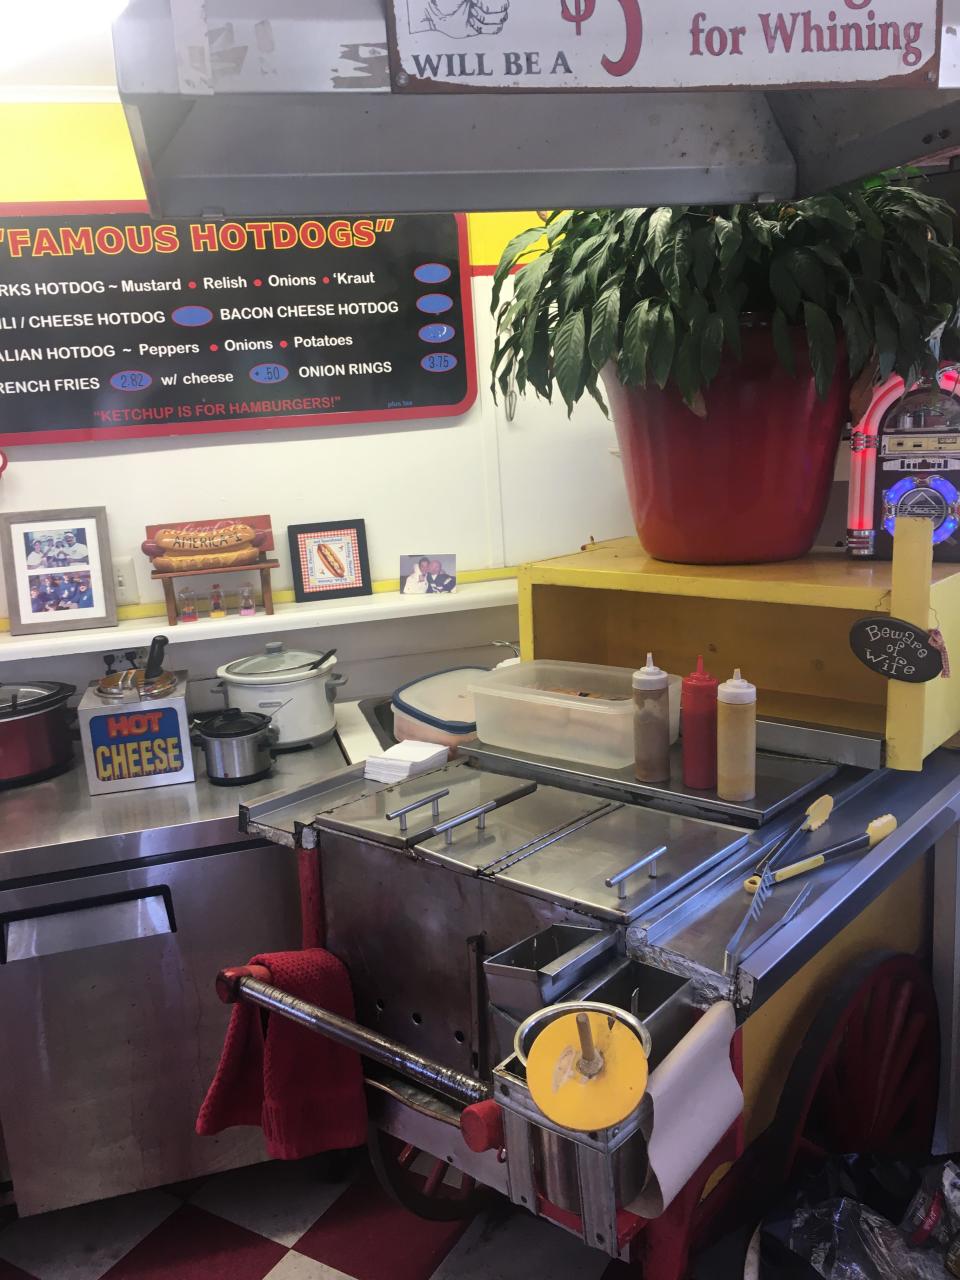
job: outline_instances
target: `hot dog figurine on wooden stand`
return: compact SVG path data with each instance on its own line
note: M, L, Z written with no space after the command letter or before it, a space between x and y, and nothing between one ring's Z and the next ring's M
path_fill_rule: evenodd
M177 606L174 582L179 577L225 572L250 567L259 570L264 609L267 614L274 613L270 573L279 563L265 554L274 547L270 516L253 516L148 526L142 550L151 560L154 578L163 582L168 621L171 626L177 625Z

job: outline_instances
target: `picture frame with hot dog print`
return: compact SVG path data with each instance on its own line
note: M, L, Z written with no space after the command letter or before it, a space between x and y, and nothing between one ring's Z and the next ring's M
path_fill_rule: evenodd
M118 620L106 512L105 507L90 507L0 514L0 540L10 633L14 635L27 635L117 626Z
M367 595L372 593L364 520L358 519L289 526L288 533L295 597L298 602L314 602L327 599Z

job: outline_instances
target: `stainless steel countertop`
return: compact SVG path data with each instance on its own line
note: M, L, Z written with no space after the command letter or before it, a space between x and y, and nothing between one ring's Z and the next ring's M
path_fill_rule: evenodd
M721 977L724 947L751 903L742 885L762 853L803 810L802 800L795 808L797 813L753 832L747 844L715 872L700 879L648 919L637 922L628 930L627 953L669 969L678 966L743 1006L757 1008L887 888L951 826L960 821L960 753L940 749L928 758L921 773L902 773L880 770L851 783L845 772L824 789L837 797L838 805L827 824L802 842L791 854L792 862L862 833L870 821L888 811L898 817L898 829L871 850L776 886L758 924L744 939L745 946L780 918L806 883L813 889L799 914L746 958L732 984Z
M343 754L335 741L312 749L278 756L273 776L250 786L220 787L211 785L205 775L202 753L194 752L197 782L91 797L78 744L73 769L57 778L0 793L0 884L135 859L181 853L244 840L238 820L240 802L259 800L277 791L286 792L346 767Z

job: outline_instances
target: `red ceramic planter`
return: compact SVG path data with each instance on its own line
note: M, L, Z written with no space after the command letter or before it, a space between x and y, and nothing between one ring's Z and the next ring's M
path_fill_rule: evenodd
M756 563L797 558L809 551L825 512L841 430L847 417L849 389L843 349L838 354L838 372L825 400L818 398L802 329L793 332L797 377L785 372L776 357L769 328L758 327L743 330L743 358L739 362L729 356L706 394L707 416L701 420L689 410L674 387L627 388L620 384L612 363L602 373L616 428L634 522L645 551L659 560L687 563Z

